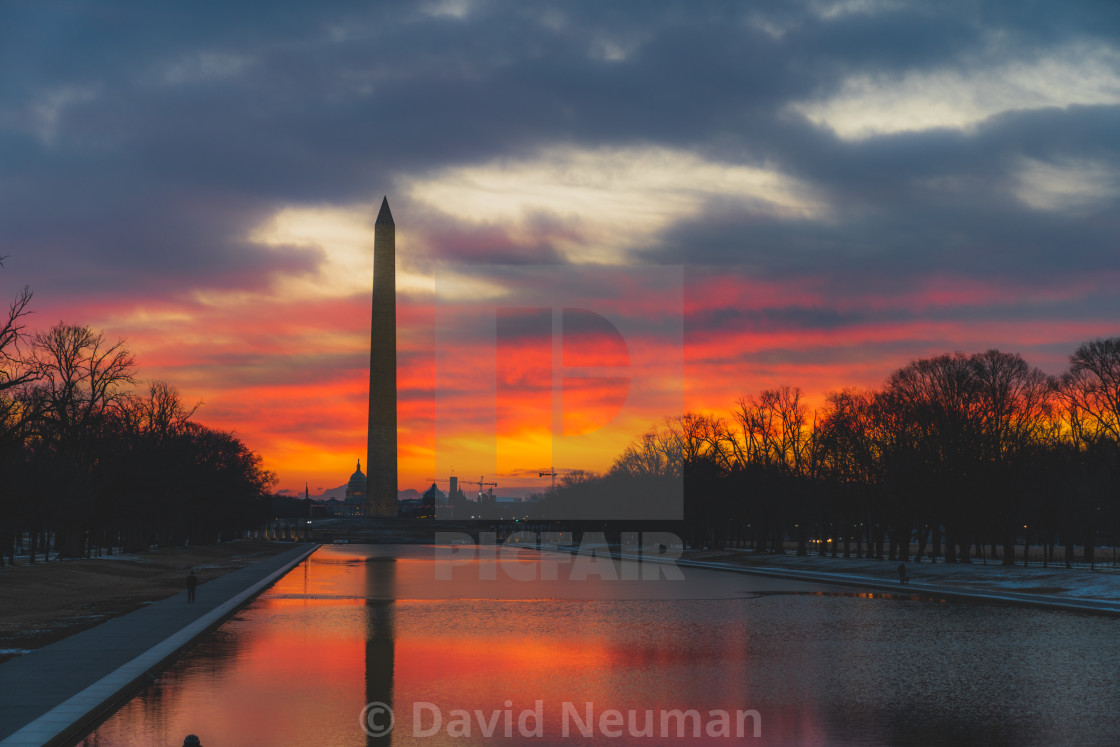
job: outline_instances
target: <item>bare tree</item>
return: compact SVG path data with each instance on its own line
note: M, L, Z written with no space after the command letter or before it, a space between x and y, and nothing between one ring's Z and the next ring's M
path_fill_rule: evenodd
M126 418L135 432L144 434L158 443L183 432L190 420L201 405L200 401L189 407L185 405L177 389L169 383L157 380L149 382L147 396L133 396L128 399Z
M1081 491L1082 507L1093 520L1082 522L1086 554L1090 562L1094 562L1093 552L1101 519L1111 520L1114 540L1120 526L1120 502L1117 497L1120 480L1120 336L1090 341L1081 345L1070 358L1070 368L1055 388L1068 416L1071 436L1081 459L1088 459L1091 465L1110 478L1098 479L1095 485ZM1082 468L1079 478L1085 482L1087 469ZM1067 543L1067 559L1072 550Z
M987 458L995 461L1018 454L1042 435L1050 409L1051 380L1039 369L1030 367L1020 355L991 350L971 356L970 363L979 388L980 402L979 408L980 426Z
M684 456L680 438L668 428L651 428L638 440L628 445L609 470L609 474L625 476L632 478L643 477L681 477L683 468Z
M14 561L14 539L17 527L14 516L17 503L17 484L20 478L19 463L29 411L22 399L16 396L18 389L34 379L34 371L26 364L21 348L26 337L24 321L29 314L32 294L28 286L24 286L9 305L6 314L0 315L0 566L4 565L3 554L6 549ZM0 267L5 257L0 256Z
M939 544L938 529L944 524L946 540L946 560L956 561L958 543L967 562L970 544L970 502L967 495L978 457L979 387L967 355L958 352L914 361L893 373L888 380L885 394L895 411L897 421L912 440L912 448L906 456L916 470L922 474L931 497L929 519L934 535L935 554Z
M87 552L90 529L96 524L105 504L112 501L99 478L107 431L112 428L114 417L124 410L128 396L127 387L133 383L134 362L122 339L110 344L105 341L104 335L89 328L60 322L48 330L34 335L28 360L37 378L24 393L32 422L32 449L40 498L35 509L55 528L56 548L61 557L77 557Z
M973 480L973 514L980 530L992 539L993 557L996 549L995 537L1003 535L1003 563L1014 564L1015 537L1027 516L1034 513L1023 478L1028 472L1036 448L1044 439L1052 406L1053 381L1038 369L1030 367L1018 354L990 350L985 353L972 355L969 360L978 391L977 411L979 434L977 446L979 461ZM1037 492L1036 480L1030 491ZM1028 520L1035 524L1035 516Z
M74 444L82 434L89 434L100 417L121 408L127 393L126 387L134 383L134 360L123 339L111 344L106 342L103 334L82 326L70 325L60 322L45 332L37 333L33 339L30 358L37 380L32 389L32 398L39 415L54 437L64 444Z
M730 469L733 451L731 444L733 437L727 427L725 419L712 415L690 412L681 416L665 418L666 437L674 442L685 466L708 462L723 470Z
M802 390L798 387L783 386L776 389L762 391L758 397L741 398L737 401L738 409L734 414L742 435L742 444L736 444L736 454L743 462L778 468L790 474L802 474L805 468L810 444L810 433L808 427L808 408L802 401Z
M25 318L31 313L29 307L33 295L28 286L24 286L9 305L6 315L0 318L0 392L16 387L34 378L34 372L26 366L20 353L21 343L25 337ZM4 257L0 257L0 266L2 266Z
M823 465L830 477L841 484L876 484L880 479L879 451L873 437L875 395L871 392L847 389L841 391L829 393L826 398L828 405L818 426Z
M1078 435L1087 440L1106 438L1120 443L1120 336L1106 339L1098 339L1082 344L1070 358L1070 369L1062 378L1059 390L1061 396L1069 406L1071 416L1077 420Z

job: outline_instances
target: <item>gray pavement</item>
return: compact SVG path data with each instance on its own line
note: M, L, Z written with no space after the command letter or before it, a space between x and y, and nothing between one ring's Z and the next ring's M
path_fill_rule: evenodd
M313 552L317 544L299 544L289 550L199 585L195 603L187 603L185 591L57 642L0 665L0 746L57 744L80 736L83 727L96 721L147 680L165 663L196 638L209 630Z

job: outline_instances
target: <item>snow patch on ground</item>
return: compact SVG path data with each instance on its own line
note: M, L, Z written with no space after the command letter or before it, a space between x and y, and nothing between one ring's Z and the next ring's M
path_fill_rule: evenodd
M1095 571L1084 568L1004 566L1000 564L966 563L906 563L907 573L911 583L924 583L988 591L1011 591L1065 598L1120 601L1120 568L1113 568L1110 562L1100 565ZM715 553L686 553L685 557L733 562L761 569L808 571L840 574L883 582L898 582L897 561L807 556L753 555L744 550L725 550L723 558L707 557Z

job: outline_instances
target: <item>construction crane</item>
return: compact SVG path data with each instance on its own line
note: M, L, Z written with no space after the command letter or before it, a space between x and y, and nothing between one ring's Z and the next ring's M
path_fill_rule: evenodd
M540 477L549 476L552 478L552 490L555 490L556 478L558 474L554 467L550 467L550 471L540 471L539 474Z
M484 482L484 476L480 476L480 481L464 481L465 484L479 485L479 495L481 498L483 486L490 486L489 495L493 498L493 488L496 488L498 484L495 482Z

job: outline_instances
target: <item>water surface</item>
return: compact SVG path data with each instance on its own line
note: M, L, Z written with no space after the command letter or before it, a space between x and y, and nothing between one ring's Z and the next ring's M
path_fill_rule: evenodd
M447 550L424 546L336 546L322 548L191 650L84 740L84 745L179 745L193 731L206 747L270 745L459 745L498 741L547 745L576 743L830 745L1006 744L1011 745L1117 744L1116 715L1120 702L1120 622L1105 617L895 595L865 594L843 587L688 568L684 580L618 581L593 576L573 581L571 566L526 552L512 574L537 580L517 580L491 559L468 561L447 574ZM368 702L385 703L397 714L390 735L367 737L359 718ZM745 724L744 738L721 738L720 711ZM448 735L457 708L471 715L470 737ZM697 712L678 739L676 714L691 709ZM594 737L579 736L590 707ZM636 567L614 567L615 574L637 576ZM668 732L662 734L660 719L667 713ZM641 735L649 717L653 736ZM482 736L492 721L494 737ZM375 712L374 727L386 722Z

